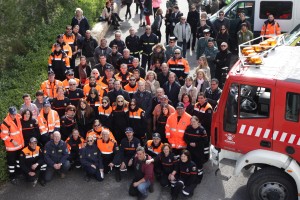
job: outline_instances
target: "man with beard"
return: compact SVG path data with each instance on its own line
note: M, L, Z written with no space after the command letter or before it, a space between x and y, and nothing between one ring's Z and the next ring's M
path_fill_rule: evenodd
M96 62L96 64L99 63L99 56L104 55L106 58L112 51L112 50L109 46L108 48L107 41L105 38L103 38L100 40L100 44L99 46L95 48L94 54L94 58Z
M267 35L270 36L274 36L279 35L281 34L281 30L279 25L277 21L274 20L274 16L273 14L269 14L268 16L268 20L265 21L262 27L261 32L261 36Z
M128 92L130 96L131 100L132 98L133 93L137 91L138 87L137 82L136 84L136 80L134 76L135 75L131 75L129 79L129 83L124 86L124 90Z
M101 86L100 85L96 83L96 77L92 75L91 77L90 75L89 82L89 83L84 86L83 89L84 95L87 97L89 93L89 91L93 88L95 88L98 92L100 95L102 91L103 90Z
M127 64L121 64L120 68L120 72L115 75L115 79L120 81L122 85L123 89L125 85L129 83L129 78L131 75L130 71L129 73L128 70Z
M80 63L79 65L75 67L74 72L74 73L75 78L78 78L80 82L80 86L81 88L85 85L88 78L91 74L91 68L88 64L87 66L86 58L85 56L81 56L80 59Z
M114 81L114 69L112 65L107 65L104 69L104 75L101 79L100 77L100 83L103 89L106 89L108 92L109 88L108 90L109 86L109 80L113 79Z

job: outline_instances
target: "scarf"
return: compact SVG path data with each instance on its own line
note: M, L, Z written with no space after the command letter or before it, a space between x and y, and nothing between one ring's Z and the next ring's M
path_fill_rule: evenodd
M197 81L197 93L199 93L201 89L203 82L204 84L204 79L199 80L198 78Z
M86 66L79 65L78 68L79 74L79 78L81 83L84 84L87 78L86 67Z
M192 88L192 84L191 86L187 87L189 86L186 86L187 94L189 93Z
M154 80L151 82L150 80L146 80L146 81L149 85L152 93L155 93L155 85L154 87L155 80Z

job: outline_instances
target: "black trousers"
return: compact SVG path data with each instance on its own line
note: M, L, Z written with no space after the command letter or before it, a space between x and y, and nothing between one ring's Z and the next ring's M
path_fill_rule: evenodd
M132 3L126 3L127 7L125 17L127 18L128 13L130 18L131 18L131 12L130 8Z
M9 175L9 177L11 180L16 178L17 173L19 173L20 167L19 157L21 150L16 150L18 151L7 151L7 163Z
M101 175L100 171L97 167L96 169L90 166L83 166L84 171L86 172L87 176L91 176L90 177L92 176L96 178L96 180L101 181L104 179L101 177Z
M145 70L145 71L149 70L152 63L151 62L151 55L148 55L142 54L142 63L141 68L142 66ZM148 63L148 68L146 68L146 67Z

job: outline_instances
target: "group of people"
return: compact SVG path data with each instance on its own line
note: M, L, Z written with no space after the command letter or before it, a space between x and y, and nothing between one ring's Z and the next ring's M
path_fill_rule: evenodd
M133 169L135 173L129 191L130 195L146 198L152 190L155 177L164 188L170 186L173 200L181 193L186 196L191 196L197 185L201 182L203 174L203 164L209 159L210 129L212 113L222 92L219 86L219 81L209 67L210 60L201 54L195 75L191 74L189 64L184 55L179 35L168 37L168 45L159 44L159 35L154 34L150 25L146 25L144 34L137 37L135 28L130 28L128 36L123 41L121 31L115 31L115 39L109 42L104 37L98 42L91 35L87 21L81 9L77 7L72 25L67 25L65 33L58 35L56 43L52 47L48 62L48 79L41 83L33 101L28 93L23 95L24 104L20 106L19 113L15 106L11 106L6 117L1 125L1 137L6 147L9 178L13 184L17 184L17 174L21 172L35 186L39 181L44 187L58 172L62 179L71 168L82 168L87 182L93 177L101 182L105 175L111 172L115 174L116 181L120 181L124 172ZM81 61L75 66L76 57ZM85 32L81 33L81 27L85 28ZM157 7L157 13L161 9Z

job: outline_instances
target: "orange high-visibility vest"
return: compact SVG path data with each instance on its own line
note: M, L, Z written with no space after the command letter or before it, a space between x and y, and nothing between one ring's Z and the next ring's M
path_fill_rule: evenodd
M0 136L1 138L4 142L6 149L6 151L16 151L22 149L24 146L24 140L22 132L22 127L20 119L21 119L21 115L17 114L16 117L16 125L10 116L9 114L8 114L1 124L1 131ZM18 143L18 144L16 147L12 142L12 140Z
M177 111L169 116L167 120L165 129L166 131L166 137L173 148L178 149L186 148L187 145L186 144L183 138L185 130L188 125L190 125L191 116L188 113L184 112L179 121L180 122L177 122L178 116Z
M38 119L38 124L41 136L42 135L48 133L54 132L55 127L56 128L60 128L60 119L58 113L54 110L50 109L50 110L47 117L48 119L47 121L44 117L44 114L43 109L42 109L37 119Z
M61 81L57 80L53 80L55 81L51 83L49 82L51 81L48 80L44 81L41 85L41 90L43 91L44 95L44 97L55 98L57 96L56 91L57 87L62 86L63 86Z

